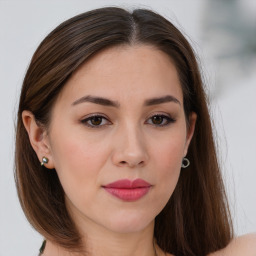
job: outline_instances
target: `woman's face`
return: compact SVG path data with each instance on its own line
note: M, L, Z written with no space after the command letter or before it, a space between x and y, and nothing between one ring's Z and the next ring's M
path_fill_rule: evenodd
M52 165L56 170L65 193L67 206L72 216L77 223L123 233L138 231L144 229L153 223L155 217L164 207L175 189L180 173L182 159L186 154L188 145L193 132L195 117L191 117L191 129L187 130L183 106L183 99L181 87L176 69L166 54L150 46L141 46L116 47L105 50L97 54L79 68L69 80L59 96L53 108L52 117L47 140L51 151L49 158Z

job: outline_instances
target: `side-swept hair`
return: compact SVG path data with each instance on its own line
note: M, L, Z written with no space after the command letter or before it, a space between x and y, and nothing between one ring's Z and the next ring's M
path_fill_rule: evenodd
M24 80L21 93L17 120L16 137L16 153L15 157L16 169L16 184L21 205L26 216L33 227L45 237L63 247L73 251L82 250L81 237L66 208L63 190L55 170L50 172L41 166L31 145L21 117L24 110L30 110L39 124L47 128L51 120L51 110L56 99L70 77L82 64L95 54L104 49L119 45L129 45L144 44L154 46L169 55L177 69L183 93L184 109L187 121L191 112L195 112L197 116L197 122L188 153L191 164L186 170L182 172L174 192L166 206L156 218L154 234L158 244L164 251L181 256L202 256L225 247L229 242L233 234L230 214L216 153L208 107L200 73L196 59L191 46L179 30L165 18L152 11L144 9L136 9L131 12L120 8L112 7L107 7L83 13L68 20L61 24L44 39L34 54Z

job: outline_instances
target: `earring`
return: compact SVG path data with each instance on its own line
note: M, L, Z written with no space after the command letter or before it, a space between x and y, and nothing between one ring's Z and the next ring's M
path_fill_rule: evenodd
M41 167L42 166L44 166L44 164L47 164L49 160L48 158L44 157L42 157Z
M190 161L186 158L184 157L182 161L182 165L181 166L182 168L186 168L190 165Z

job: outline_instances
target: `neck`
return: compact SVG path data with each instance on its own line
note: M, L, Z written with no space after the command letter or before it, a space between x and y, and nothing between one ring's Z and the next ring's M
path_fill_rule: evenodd
M140 231L128 233L117 233L97 227L87 227L86 231L82 230L84 245L85 243L85 251L87 252L86 256L127 256L161 256L163 255L160 249L155 243L153 238L154 222L152 222L144 229ZM47 241L45 249L43 256L82 256L83 254L69 252L50 241Z

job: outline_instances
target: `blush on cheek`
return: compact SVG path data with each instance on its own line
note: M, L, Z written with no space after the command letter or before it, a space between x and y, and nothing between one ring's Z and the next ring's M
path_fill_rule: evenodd
M85 164L91 161L96 158L99 146L98 146L94 144L90 144L86 141L84 141L80 138L76 138L69 136L71 137L61 140L58 144L58 141L55 146L56 146L55 152L57 152L57 158L60 159L65 162L70 162L79 164Z
M184 144L181 143L183 142L179 142L179 145L177 142L173 141L173 142L168 143L161 147L157 149L157 156L156 156L159 163L161 163L163 169L168 169L173 170L180 169L181 165L181 161L183 156L183 147L179 146Z
M179 177L181 169L181 162L183 154L183 149L181 146L177 147L177 145L181 145L182 145L182 141L178 144L176 143L178 142L174 140L170 142L165 144L165 147L158 148L158 150L156 156L158 165L157 170L158 168L158 176L157 174L158 179L157 183L161 184L162 187L161 192L161 196L167 200L166 202L168 201L174 190L177 184Z

